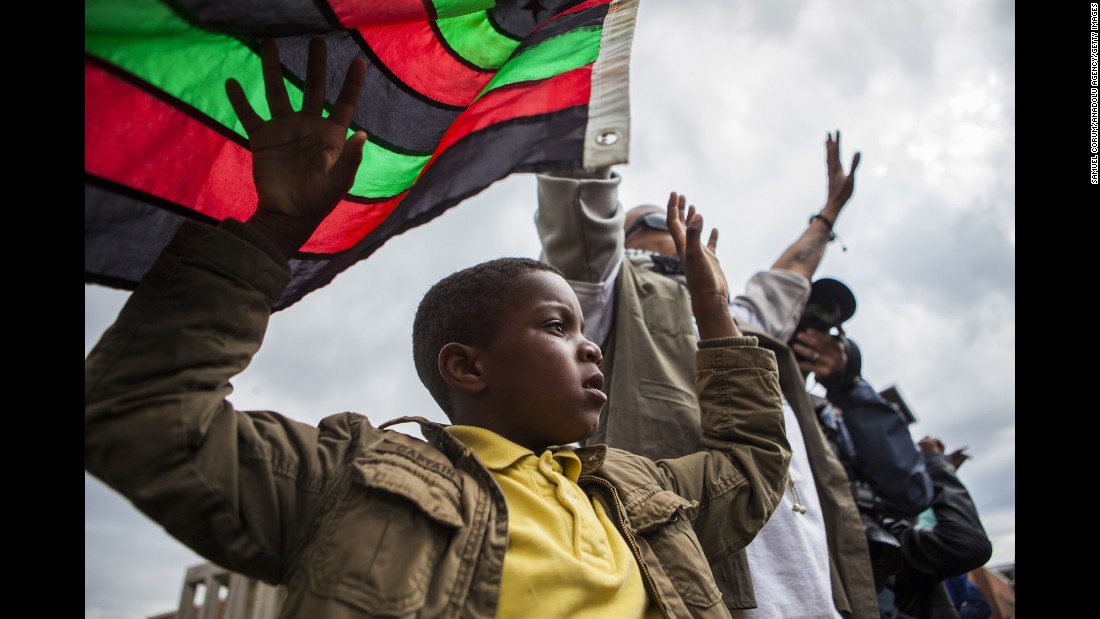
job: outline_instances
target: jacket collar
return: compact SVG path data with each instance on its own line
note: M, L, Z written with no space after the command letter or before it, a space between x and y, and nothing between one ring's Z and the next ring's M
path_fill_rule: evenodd
M607 453L607 446L604 444L598 444L579 448L573 451L580 460L582 465L581 475L591 474L602 467Z
M425 439L432 445L441 451L454 462L469 454L469 449L444 429L448 426L417 416L404 416L386 422L380 425L380 429L403 423L414 423L418 424ZM581 475L589 474L601 468L606 457L607 449L605 444L576 448L574 452L581 462Z
M447 426L419 416L402 416L380 424L379 429L384 429L403 423L416 423L420 428L422 434L428 443L440 450L450 459L455 462L465 457L468 451L464 445L444 430Z

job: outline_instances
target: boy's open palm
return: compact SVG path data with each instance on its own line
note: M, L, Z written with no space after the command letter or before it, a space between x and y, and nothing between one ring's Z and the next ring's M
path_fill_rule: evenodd
M686 198L672 191L668 202L667 225L680 257L701 339L740 335L729 313L729 297L728 284L715 252L718 236L717 228L712 230L707 245L702 245L703 217L695 211L694 206L688 207L685 214Z
M294 111L287 97L277 45L271 40L262 41L261 54L266 97L272 118L265 121L255 111L235 78L226 81L227 95L248 136L253 159L253 175L259 200L256 214L249 222L257 225L286 253L295 252L350 189L362 157L362 148L366 140L366 133L360 130L348 139L347 132L359 100L359 95L365 81L366 65L363 59L355 59L349 67L339 96L327 118L323 116L327 61L327 51L324 39L314 38L310 43L302 110Z

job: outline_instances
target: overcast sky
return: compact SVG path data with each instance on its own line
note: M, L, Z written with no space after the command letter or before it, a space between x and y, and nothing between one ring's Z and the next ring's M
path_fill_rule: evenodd
M670 190L682 192L722 234L717 251L734 290L755 271L769 266L825 201L825 134L840 128L845 169L855 149L863 152L854 195L835 227L848 251L833 243L816 275L842 279L855 291L859 306L846 331L863 349L865 377L879 389L897 384L918 418L912 436L938 435L950 450L966 445L974 458L959 469L994 543L993 565L1015 562L1015 3L975 0L952 2L764 1L641 0L631 63L631 163L619 167L622 203L665 202ZM311 424L336 411L362 411L376 423L409 413L445 421L416 377L411 358L410 329L416 303L433 282L454 270L503 255L538 257L539 243L533 224L535 179L516 174L427 224L402 235L294 306L274 316L263 347L250 368L234 380L233 404L242 409L272 409ZM140 619L176 608L186 568L205 561L176 542L107 487L85 475L85 618ZM97 286L85 286L85 353L112 322L128 293Z

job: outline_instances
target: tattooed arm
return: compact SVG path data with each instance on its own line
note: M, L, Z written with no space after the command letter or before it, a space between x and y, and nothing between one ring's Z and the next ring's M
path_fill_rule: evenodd
M805 231L779 258L773 265L772 269L785 269L793 271L811 279L823 256L826 246L832 238L832 229L842 209L854 192L855 172L861 157L859 152L854 154L849 173L845 174L840 161L840 133L838 129L835 137L830 133L826 141L828 186L828 195L826 204L817 217L813 218Z

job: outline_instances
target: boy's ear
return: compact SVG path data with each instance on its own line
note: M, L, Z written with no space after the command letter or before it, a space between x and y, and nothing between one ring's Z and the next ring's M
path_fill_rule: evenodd
M441 374L450 387L472 395L480 393L486 386L483 380L482 370L477 347L452 342L443 346L438 357L438 367Z

